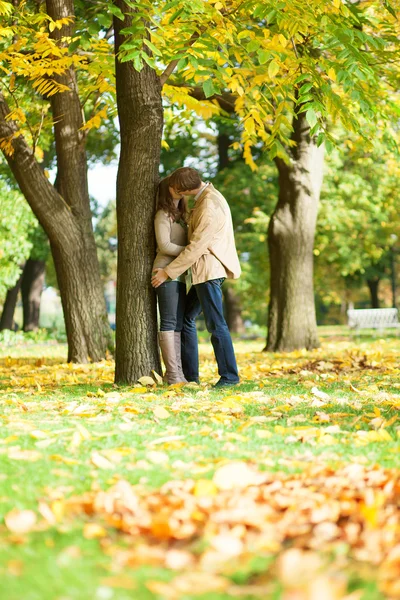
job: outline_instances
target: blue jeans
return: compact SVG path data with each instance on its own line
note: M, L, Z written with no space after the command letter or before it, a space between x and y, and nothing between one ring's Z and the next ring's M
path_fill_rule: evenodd
M186 287L184 283L177 281L167 281L157 288L156 291L158 299L160 318L160 331L182 331L184 315L186 295Z
M199 366L197 333L195 319L203 311L207 329L211 336L211 340L218 366L218 372L222 382L233 383L239 383L239 378L237 365L230 333L223 314L222 289L223 277L192 286L186 298L186 303L181 340L182 348L182 365L185 376L188 381L199 381Z

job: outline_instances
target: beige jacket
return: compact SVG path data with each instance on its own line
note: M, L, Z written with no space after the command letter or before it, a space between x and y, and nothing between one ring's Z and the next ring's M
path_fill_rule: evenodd
M179 223L173 222L169 216L162 210L158 210L156 214L154 223L157 245L157 254L153 266L153 270L156 268L161 268L163 269L173 261L175 257L179 255L184 249L187 243L187 233L186 228Z
M189 243L176 259L164 269L170 278L174 279L191 267L193 284L197 284L222 277L237 279L242 274L235 244L232 220L229 206L222 194L215 189L213 185L209 184L197 200L190 216L188 233Z

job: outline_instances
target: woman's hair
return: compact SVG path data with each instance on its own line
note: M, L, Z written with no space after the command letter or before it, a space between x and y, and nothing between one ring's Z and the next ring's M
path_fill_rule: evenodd
M169 176L160 181L158 189L157 204L157 210L162 210L175 221L182 219L186 222L187 220L187 204L186 200L182 197L179 201L178 205L175 207L174 201L170 193L169 188Z
M200 187L202 182L201 178L199 174L195 169L188 167L181 167L174 171L170 176L170 186L179 193L179 192L183 192L196 189Z

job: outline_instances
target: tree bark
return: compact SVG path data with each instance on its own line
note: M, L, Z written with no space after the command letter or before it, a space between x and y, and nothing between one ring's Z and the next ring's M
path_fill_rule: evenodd
M226 319L229 330L233 333L242 334L245 332L245 328L242 316L242 311L241 307L240 298L235 292L233 288L229 284L225 284L223 288L223 292L225 305Z
M271 276L271 284L268 323L268 331L266 351L290 351L303 348L311 349L319 346L317 331L313 285L313 249L318 205L322 181L323 157L323 147L317 147L314 140L310 138L310 129L303 112L293 122L294 129L292 138L296 145L291 152L291 162L288 166L282 159L276 159L279 175L279 199L269 225L268 236Z
M371 303L371 307L374 308L379 308L380 306L380 302L378 294L379 288L380 279L379 277L375 277L370 279L369 280L368 278L367 283L370 293Z
M19 278L14 287L9 289L6 296L0 321L0 331L8 329L9 330L14 330L14 316L19 290L20 290L23 273L23 270L22 270Z
M116 88L121 137L121 149L117 180L118 267L117 275L116 324L116 365L115 382L120 383L132 383L153 370L160 372L161 368L157 340L156 300L154 291L151 286L151 273L155 252L154 221L156 188L157 190L163 120L161 84L156 72L145 64L140 72L135 71L132 62L121 62L116 58ZM122 28L132 26L132 17L135 11L122 0L117 0L116 5L126 14L124 22L114 17L116 57L125 38L120 32Z
M218 154L219 159L218 166L218 172L230 166L229 153L229 147L231 143L229 137L226 133L219 131L217 136Z
M66 74L59 76L58 80L69 86L71 91L57 94L51 99L57 155L57 190L50 184L36 160L30 147L19 133L15 121L5 119L11 110L0 92L0 137L12 139L13 152L6 154L6 158L21 190L50 240L62 300L68 343L68 361L81 362L102 360L112 346L111 332L108 322L92 226L86 173L87 169L85 149L85 139L80 129L82 125L82 116L74 70L69 70ZM73 0L48 0L46 4L49 14L54 20L73 15ZM54 37L68 36L72 34L71 26L63 26L61 30L55 29Z
M40 307L41 297L43 289L45 272L45 262L40 260L36 260L29 258L25 265L22 278L21 286L21 290L23 309L23 329L25 332L32 331L36 331L39 327Z

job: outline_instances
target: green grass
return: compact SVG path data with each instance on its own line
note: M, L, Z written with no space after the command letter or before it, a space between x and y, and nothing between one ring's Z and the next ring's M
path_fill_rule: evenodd
M10 600L162 599L162 595L149 591L145 584L151 581L168 581L176 576L171 570L152 564L117 567L113 547L123 548L130 541L111 529L107 542L85 538L81 533L87 517L80 515L73 519L61 516L56 526L18 536L11 534L2 523L5 515L13 508L37 510L39 501L51 502L81 495L94 488L107 489L120 478L151 492L170 480L211 479L217 467L229 460L249 461L261 469L281 474L299 473L313 462L335 469L350 463L391 468L398 467L399 424L395 419L400 399L398 356L400 352L400 338L390 337L384 341L368 338L362 343L345 337L343 331L330 329L322 334L323 346L321 350L283 355L261 354L263 340L236 343L238 360L242 373L242 384L232 389L213 390L208 383L216 380L215 364L208 345L202 344L202 386L179 389L159 387L138 395L132 387L117 388L112 382L112 364L73 368L63 364L65 346L44 343L24 346L20 343L2 350L0 363L0 598ZM247 585L274 564L275 556L260 556L261 566L239 565L230 577L237 586ZM363 600L378 600L385 597L379 591L372 570L360 576L356 568L349 580L350 588L364 590ZM373 440L368 437L375 431L374 418L388 422L386 439ZM208 592L204 597L189 593L181 597L223 600L233 596L228 592ZM279 599L283 594L278 579L271 578L268 597ZM98 468L91 459L96 451L109 460L109 468ZM314 385L330 396L321 407L311 389ZM169 412L169 418L157 418L153 410L161 406ZM122 577L123 587L117 587L109 577ZM340 432L324 435L325 429L340 426Z

